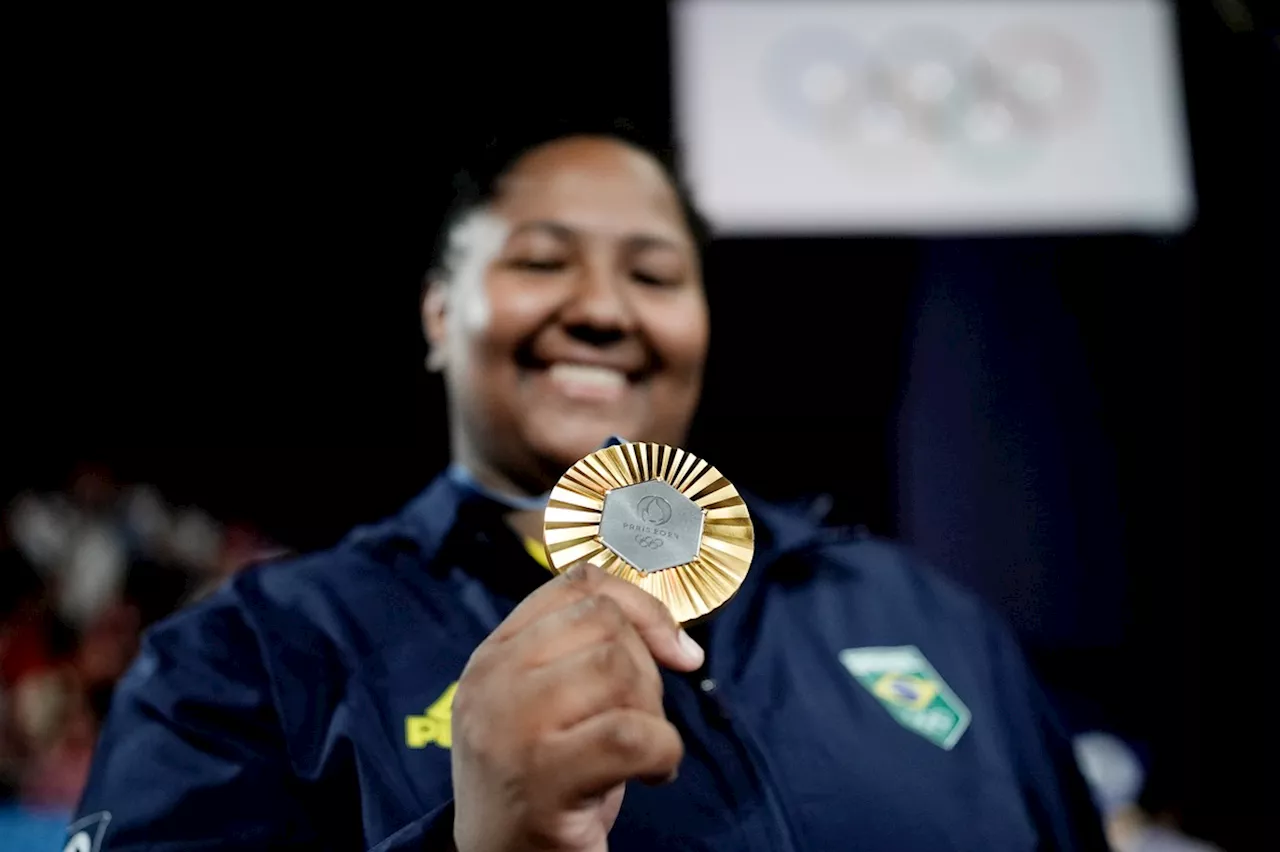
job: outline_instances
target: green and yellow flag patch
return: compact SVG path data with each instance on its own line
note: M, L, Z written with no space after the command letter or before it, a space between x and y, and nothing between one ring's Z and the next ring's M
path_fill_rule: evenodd
M848 648L838 655L841 662L861 685L880 702L899 724L948 751L957 743L969 725L971 718L970 712L915 646Z

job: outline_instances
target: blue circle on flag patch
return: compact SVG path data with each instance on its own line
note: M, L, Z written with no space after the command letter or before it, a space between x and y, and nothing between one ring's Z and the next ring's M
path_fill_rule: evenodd
M912 686L902 681L897 681L893 683L892 688L895 694L909 701L916 701L919 697L919 692Z

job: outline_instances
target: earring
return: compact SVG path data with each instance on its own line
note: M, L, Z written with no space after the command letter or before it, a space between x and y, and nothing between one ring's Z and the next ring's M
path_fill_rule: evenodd
M424 361L426 369L430 372L440 372L443 370L445 363L444 355L441 349L434 348L429 351Z

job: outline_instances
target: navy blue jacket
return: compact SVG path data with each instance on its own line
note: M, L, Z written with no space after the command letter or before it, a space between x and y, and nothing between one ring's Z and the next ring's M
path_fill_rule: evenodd
M147 635L141 655L117 689L71 836L76 849L449 849L451 835L450 692L472 651L532 588L549 578L502 523L499 508L441 477L396 517L354 532L332 550L251 568L214 595L168 619ZM677 781L663 787L630 784L610 839L610 850L895 850L1104 849L1098 820L1069 748L1008 632L976 602L887 542L832 534L765 502L748 499L758 533L758 552L742 590L695 634L708 650L707 665L692 676L664 671L667 714L685 739L686 755ZM927 663L903 667L903 656Z

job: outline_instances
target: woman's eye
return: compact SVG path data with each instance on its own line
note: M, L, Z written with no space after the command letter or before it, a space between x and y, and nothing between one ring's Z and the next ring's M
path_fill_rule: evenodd
M633 270L632 274L632 278L639 283L651 286L667 286L676 283L669 276L663 275L659 275L643 270Z
M543 273L549 273L561 271L565 268L566 264L563 260L555 259L517 259L512 262L512 266L518 269L532 272Z

